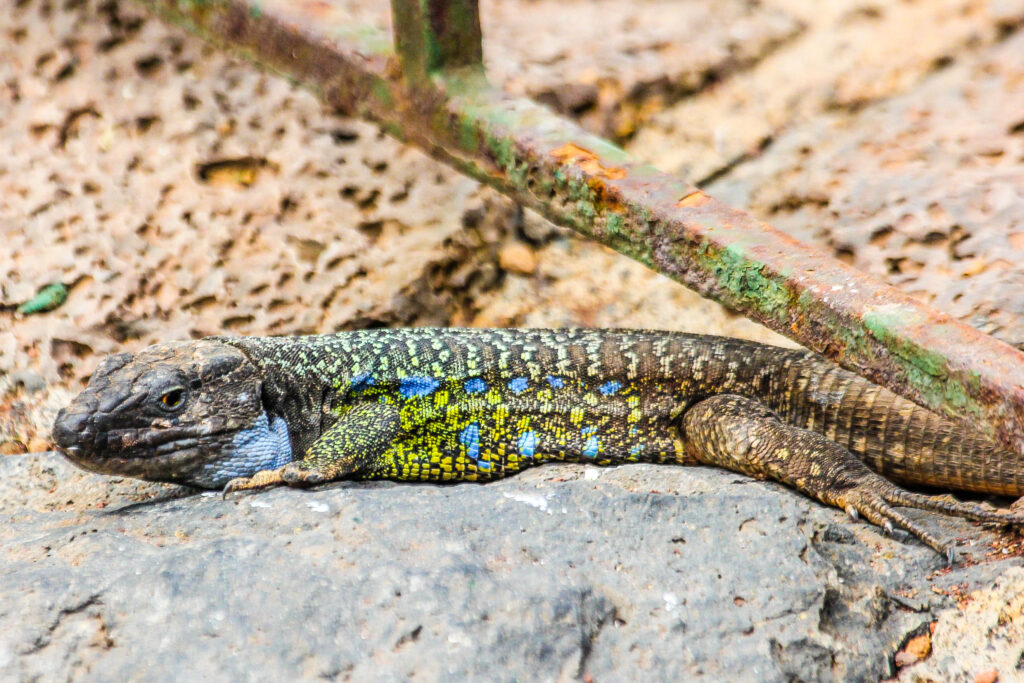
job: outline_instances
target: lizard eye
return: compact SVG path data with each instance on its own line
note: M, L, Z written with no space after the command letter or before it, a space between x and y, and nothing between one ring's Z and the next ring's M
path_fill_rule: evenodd
M181 387L176 387L169 390L160 396L159 400L163 409L173 410L177 409L184 403L185 395L185 389Z

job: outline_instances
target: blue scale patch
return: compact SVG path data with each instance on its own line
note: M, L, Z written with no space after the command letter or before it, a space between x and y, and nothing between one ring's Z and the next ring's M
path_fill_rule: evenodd
M467 450L467 456L473 460L477 460L480 453L479 424L475 422L466 426L461 432L459 436L459 441Z
M535 431L531 430L527 430L519 434L517 441L517 447L520 456L526 458L533 458L536 450L537 440Z
M508 388L517 395L527 390L529 383L527 377L516 377L508 383Z
M481 393L487 390L487 386L483 379L477 377L466 381L464 384L464 391L469 394Z
M564 387L564 381L559 377L551 375L548 375L546 379L550 386L554 389L560 389Z
M630 449L629 453L630 457L635 457L633 458L639 457L645 448L645 444L634 444Z
M287 424L283 418L276 416L270 421L264 411L257 419L253 427L237 432L234 436L231 447L222 450L222 457L206 464L191 478L191 483L207 488L221 488L234 478L251 476L259 471L277 469L292 461L292 453Z
M406 377L400 380L399 393L406 399L421 396L427 396L433 393L440 385L439 380L429 377Z
M594 426L588 426L581 429L581 434L585 439L582 452L583 456L591 458L597 457L600 445L599 440L596 434L598 428Z
M375 380L370 373L363 373L356 376L351 379L351 389L354 391L364 391L375 384Z
M609 381L599 387L599 390L603 396L615 395L622 386L619 382L615 381Z

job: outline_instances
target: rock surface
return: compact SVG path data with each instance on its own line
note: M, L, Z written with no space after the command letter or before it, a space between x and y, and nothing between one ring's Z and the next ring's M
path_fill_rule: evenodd
M926 627L934 611L951 603L943 592L1018 583L1020 570L992 560L947 571L938 555L914 541L899 542L777 486L706 468L546 466L495 484L444 486L342 483L315 490L277 489L236 498L85 474L52 453L0 458L0 574L0 668L5 679L150 680L426 679L551 680L681 680L876 680L893 672L892 655L906 638ZM982 559L993 536L961 521L943 521L940 533L978 539L965 556Z

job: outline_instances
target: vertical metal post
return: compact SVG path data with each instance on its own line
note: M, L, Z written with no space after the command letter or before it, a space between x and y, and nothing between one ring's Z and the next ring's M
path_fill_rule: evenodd
M391 0L393 18L395 49L400 58L404 75L408 83L415 86L426 86L432 73L444 70L471 67L482 67L482 38L478 0Z

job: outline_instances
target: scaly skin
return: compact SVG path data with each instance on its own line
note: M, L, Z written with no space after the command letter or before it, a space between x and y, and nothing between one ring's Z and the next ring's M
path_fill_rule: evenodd
M284 484L307 485L343 478L415 481L488 481L553 459L606 465L634 462L717 465L760 478L771 478L881 525L899 524L944 553L950 548L892 507L913 506L1001 524L1024 520L974 505L906 492L868 467L898 483L1024 496L1024 460L806 351L787 350L734 339L639 331L406 329L291 338L220 338L155 345L135 355L115 355L97 370L87 388L58 417L53 436L67 457L93 471L233 490Z

